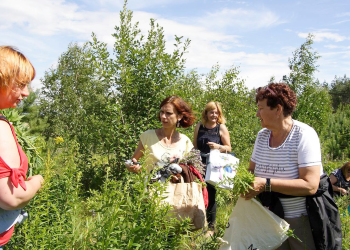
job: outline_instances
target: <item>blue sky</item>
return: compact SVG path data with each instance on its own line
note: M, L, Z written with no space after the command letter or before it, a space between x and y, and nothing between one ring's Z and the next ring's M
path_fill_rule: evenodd
M208 73L213 65L218 63L223 71L237 65L241 71L240 78L246 79L246 85L250 88L265 85L272 75L278 80L289 73L288 60L294 51L304 42L308 33L313 33L315 37L313 47L321 56L318 62L320 66L316 76L321 82L326 81L330 83L335 77L350 73L350 0L305 0L301 1L283 0L250 0L244 1L222 0L129 0L128 8L134 12L134 22L139 21L142 32L147 33L150 18L155 18L164 29L169 51L173 49L174 34L191 40L189 51L186 55L186 70L196 69L201 73ZM13 0L9 1L1 0L0 5L0 45L15 45L31 60L37 71L37 76L32 85L34 89L40 87L40 80L46 70L55 66L59 57L67 48L70 42L81 43L90 40L91 33L95 32L99 40L106 42L111 50L114 42L111 35L114 31L114 27L119 24L119 13L125 1L119 0Z

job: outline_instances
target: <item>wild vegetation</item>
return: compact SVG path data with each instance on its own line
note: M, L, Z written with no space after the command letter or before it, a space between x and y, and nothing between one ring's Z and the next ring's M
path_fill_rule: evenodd
M146 173L138 175L127 173L123 162L130 158L137 144L140 133L148 129L161 126L157 119L158 106L165 97L176 93L191 104L198 117L205 104L212 99L222 103L233 150L243 166L247 167L260 124L255 116L256 108L254 97L255 90L249 90L239 75L239 67L233 66L222 73L218 64L204 76L195 71L186 72L184 55L191 41L175 36L173 50L170 54L166 48L163 28L151 19L148 34L143 34L132 20L132 13L125 5L120 14L120 26L115 26L113 53L93 33L90 41L82 45L71 43L59 59L57 67L48 69L42 81L43 88L30 95L20 108L3 112L14 124L21 144L30 158L30 174L42 174L45 179L45 186L27 207L30 217L24 224L16 226L15 233L7 247L11 249L218 249L220 242L217 238L223 235L230 214L235 203L237 193L218 190L218 224L216 234L211 238L205 238L201 231L192 231L188 220L180 222L166 217L170 207L159 205L164 187L156 184L150 186L145 183ZM294 118L307 123L316 129L321 139L324 169L328 174L350 158L350 136L349 77L337 78L331 83L320 83L314 76L319 56L312 48L313 38L311 34L302 45L294 52L289 61L291 71L285 80L297 93L299 102ZM350 218L346 211L350 202L349 197L342 197L336 200L340 210L344 237L343 248L350 249ZM194 127L180 131L192 138Z

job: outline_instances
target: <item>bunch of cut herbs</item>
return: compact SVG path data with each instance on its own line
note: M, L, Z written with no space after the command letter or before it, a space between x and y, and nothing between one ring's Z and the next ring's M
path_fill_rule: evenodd
M233 186L232 193L235 195L239 195L246 192L251 189L252 189L251 185L255 180L255 176L253 173L249 172L247 168L243 165L245 164L239 164L237 168L237 172L233 180L234 185Z
M205 166L202 162L200 151L197 149L192 148L188 153L184 155L184 157L177 163L179 164L190 165L197 169L204 177L205 173Z

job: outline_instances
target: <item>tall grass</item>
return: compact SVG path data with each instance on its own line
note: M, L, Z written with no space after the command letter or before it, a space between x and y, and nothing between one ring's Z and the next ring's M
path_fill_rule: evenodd
M217 189L217 201L218 207L216 231L213 237L206 237L203 230L192 231L189 220L179 221L168 216L170 207L165 205L161 205L162 195L164 191L164 186L157 183L148 186L146 173L137 174L125 173L119 179L115 179L101 157L93 157L90 162L95 168L90 177L93 182L96 177L101 184L98 188L87 190L82 184L82 179L84 167L81 162L82 157L79 153L79 145L71 141L58 144L50 141L49 146L51 150L47 151L42 168L33 169L34 174L41 173L45 179L44 187L25 209L31 214L25 223L16 226L14 235L6 247L8 249L167 249L218 249L220 245L219 237L223 236L231 213L237 198L228 190ZM343 249L350 249L350 219L346 210L350 202L348 197L341 197L336 199L340 211L343 231ZM330 162L325 168L330 171L342 163ZM99 174L94 176L94 172ZM105 173L102 177L100 173Z
M45 185L41 191L25 209L29 211L30 217L24 224L16 226L15 233L6 249L187 249L192 249L186 245L186 239L192 234L189 220L179 221L168 216L170 207L161 203L164 186L159 184L147 185L146 172L138 175L132 174L126 175L125 179L117 180L110 178L108 168L102 187L98 190L90 190L88 197L81 185L81 166L77 167L76 160L79 156L76 145L66 143L59 150L55 150L56 155L53 159L48 152L43 169L39 170L45 179Z

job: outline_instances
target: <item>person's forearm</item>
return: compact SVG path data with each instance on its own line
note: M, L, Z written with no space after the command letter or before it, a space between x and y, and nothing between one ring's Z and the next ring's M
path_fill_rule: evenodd
M309 182L302 179L285 180L281 179L275 179L271 178L271 191L277 192L288 195L298 196L302 196L311 195L315 194L318 188L318 183L314 182Z
M219 148L220 152L231 152L231 147L227 145L220 145Z
M29 180L25 182L26 184L26 190L24 190L21 186L15 187L14 186L7 193L6 197L3 197L2 201L1 202L1 208L5 209L6 210L13 210L17 209L22 208L28 204L29 202L35 195L41 187L42 185L42 178L37 177Z
M341 192L340 191L340 190L338 186L332 185L333 191Z
M17 208L21 208L27 205L30 201L32 199L42 186L42 184L41 180L37 179L31 179L33 180L26 181L26 186L27 188L25 192L17 198L18 205Z

